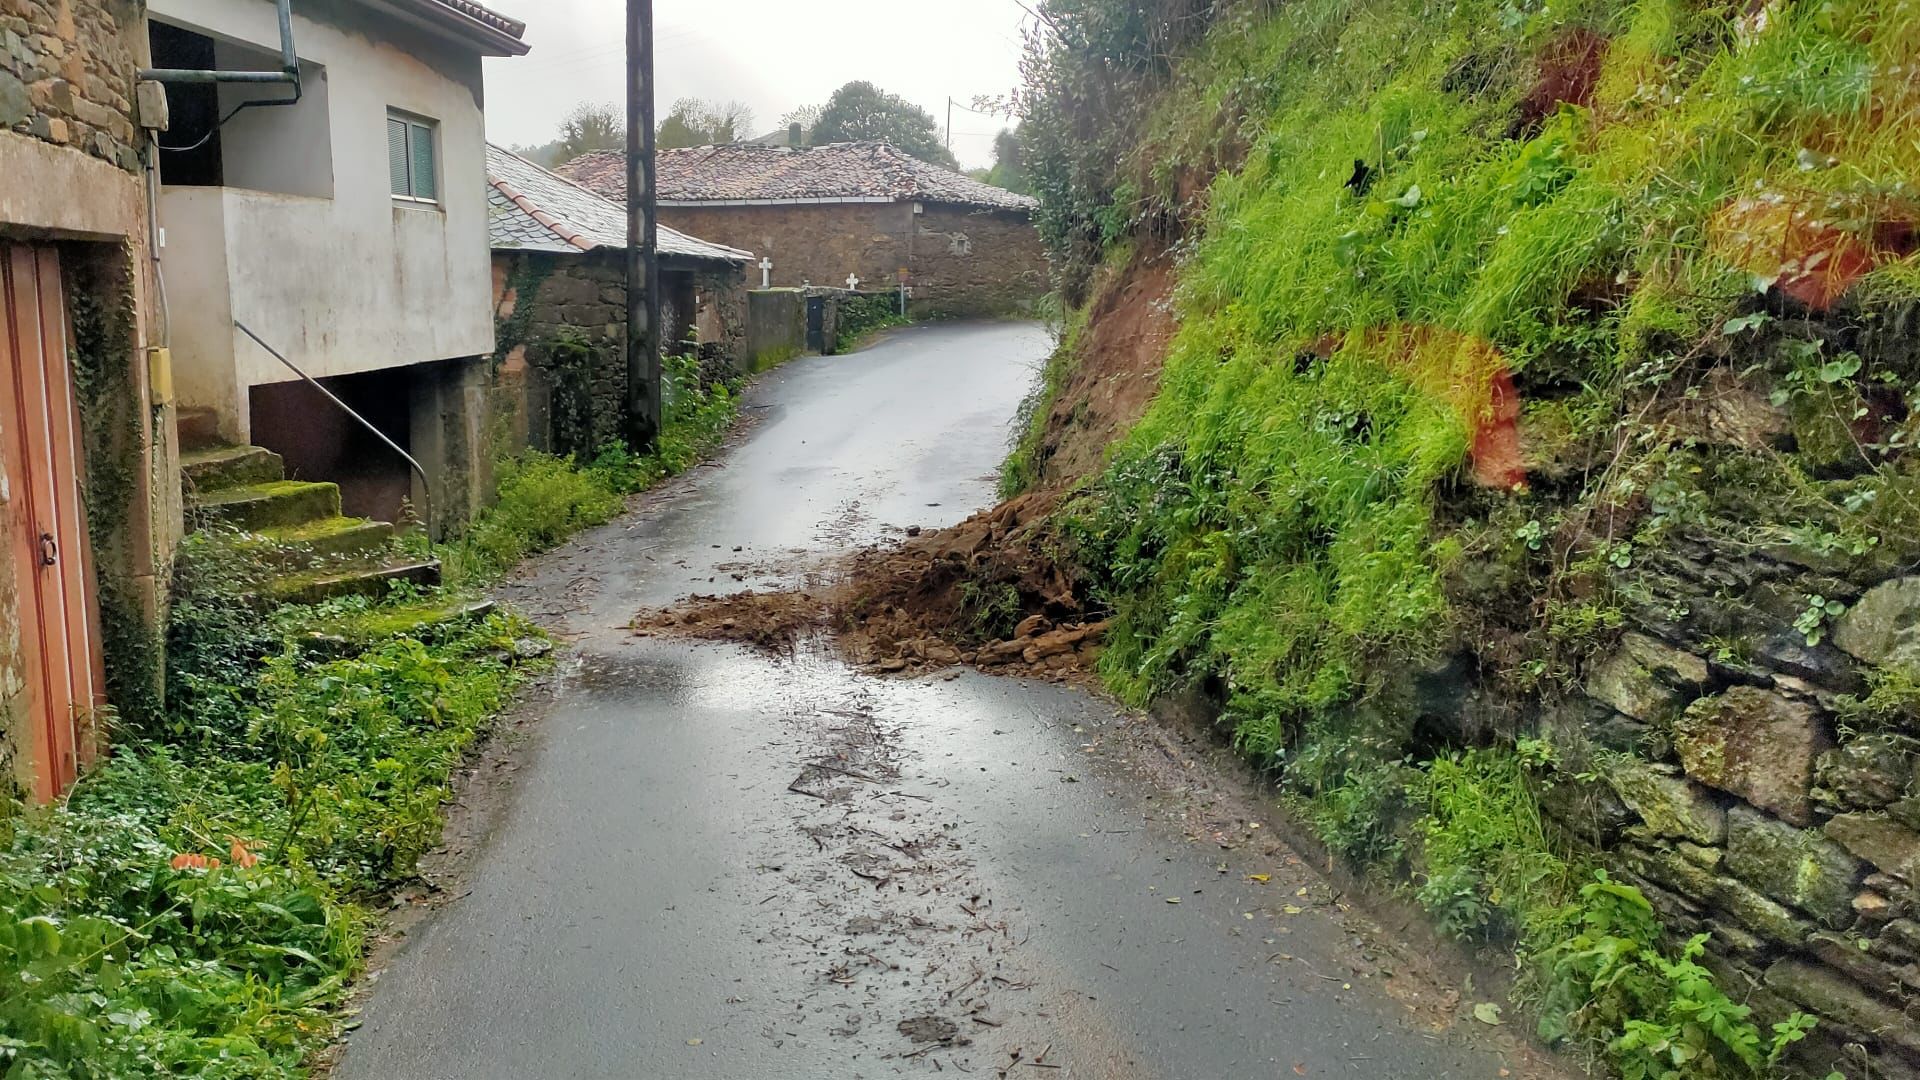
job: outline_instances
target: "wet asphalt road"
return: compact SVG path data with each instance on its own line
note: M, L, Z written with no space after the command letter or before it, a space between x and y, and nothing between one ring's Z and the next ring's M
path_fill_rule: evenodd
M854 356L798 360L760 381L747 400L759 424L715 466L699 468L628 516L537 562L506 594L575 640L550 696L539 700L508 800L481 841L466 896L420 925L380 975L335 1075L350 1080L477 1080L481 1078L835 1078L940 1075L1112 1078L1317 1077L1493 1077L1527 1072L1461 1027L1430 1027L1405 1007L1304 866L1239 823L1211 823L1233 846L1194 841L1172 794L1109 753L1129 718L1078 690L969 673L908 680L865 677L816 648L782 660L726 646L635 637L620 628L635 611L689 595L790 582L824 555L895 536L905 525L944 526L989 503L1011 416L1051 343L1031 325L915 327Z

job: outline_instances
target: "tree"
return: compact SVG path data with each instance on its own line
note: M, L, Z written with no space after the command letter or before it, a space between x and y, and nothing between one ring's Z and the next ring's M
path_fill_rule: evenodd
M548 168L553 168L571 159L566 156L562 142L556 139L546 143L535 145L517 145L510 147L511 152L535 164Z
M925 110L897 95L883 91L870 82L854 80L834 92L820 112L810 142L816 145L836 142L859 141L884 142L919 159L951 168L957 163L945 147L934 118Z
M611 104L582 102L574 107L563 120L558 141L557 159L562 162L571 160L590 151L622 149L626 146L626 129L624 119Z
M995 137L994 146L995 163L985 179L987 183L1022 194L1030 194L1030 181L1024 164L1022 144L1018 135L1012 130L1003 128Z
M793 125L798 124L801 129L800 145L809 145L813 142L811 136L817 125L824 106L817 105L807 105L789 111L781 117L780 122L783 133L789 131Z
M751 109L740 101L709 102L694 98L682 98L675 102L667 115L659 124L656 140L659 149L669 149L739 142L752 136L753 115Z

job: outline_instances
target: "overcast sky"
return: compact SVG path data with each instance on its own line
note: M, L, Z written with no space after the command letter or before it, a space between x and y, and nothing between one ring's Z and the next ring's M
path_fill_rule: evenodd
M743 101L754 111L755 135L776 129L783 114L798 106L821 103L846 81L865 79L923 106L944 129L947 97L969 104L976 95L1005 96L1017 83L1023 10L1015 0L655 0L660 114L680 97ZM483 0L488 6L527 22L528 56L485 61L489 138L507 144L539 144L553 139L563 115L580 100L623 103L623 0ZM992 135L1008 121L954 109L952 147L963 167L990 165Z

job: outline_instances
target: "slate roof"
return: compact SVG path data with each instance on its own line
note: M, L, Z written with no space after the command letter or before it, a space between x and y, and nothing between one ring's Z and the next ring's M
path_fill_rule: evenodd
M1003 210L1030 211L1039 205L1035 199L988 185L953 171L921 161L889 145L876 142L849 142L802 148L748 144L734 144L659 151L658 162L658 197L662 204L795 203L846 201L922 201ZM618 151L595 151L561 166L559 172L612 199L625 199L624 155Z
M487 159L490 245L497 250L517 250L572 254L604 248L625 249L627 226L625 207L495 145L487 145ZM752 253L691 237L665 226L658 226L658 244L661 255L737 263L753 262Z

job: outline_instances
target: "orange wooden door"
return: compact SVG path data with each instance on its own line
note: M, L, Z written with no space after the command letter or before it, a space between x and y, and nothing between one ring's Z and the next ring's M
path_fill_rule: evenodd
M97 608L79 479L82 467L78 418L68 357L68 323L57 252L46 246L0 244L0 465L4 466L5 490L0 492L0 525L13 560L30 731L20 733L22 748L30 754L35 795L43 800L57 797L95 753L92 718L104 699Z

